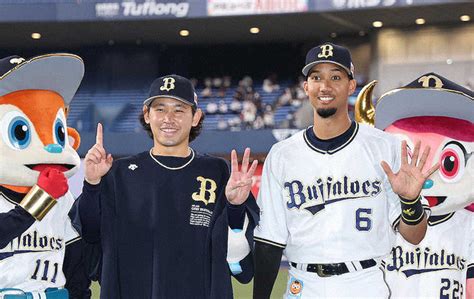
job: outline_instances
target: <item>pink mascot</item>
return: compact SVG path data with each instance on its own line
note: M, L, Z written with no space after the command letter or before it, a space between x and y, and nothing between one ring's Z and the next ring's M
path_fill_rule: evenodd
M371 104L370 96L375 81L364 88L356 104L356 119L361 122L370 123L405 140L412 149L418 139L424 144L430 145L431 149L426 167L439 163L440 167L424 184L422 194L429 202L431 210L426 236L420 244L412 245L397 236L397 242L390 255L383 262L389 287L393 298L474 298L474 123L474 93L443 77L431 72L422 76L406 86L386 93L379 100L374 110Z

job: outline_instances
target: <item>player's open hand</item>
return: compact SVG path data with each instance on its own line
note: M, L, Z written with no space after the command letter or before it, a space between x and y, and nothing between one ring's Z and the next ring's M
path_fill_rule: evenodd
M389 165L384 161L382 161L381 165L384 171L387 175L393 190L397 194L401 197L410 200L416 199L419 195L421 193L422 187L426 179L439 168L439 163L436 164L427 171L423 173L423 169L430 151L430 146L425 147L418 162L421 143L420 140L416 143L411 161L408 162L406 141L402 141L401 150L401 165L400 169L397 173L393 173Z
M97 128L96 139L96 143L87 153L84 160L85 164L85 180L89 183L94 185L99 183L101 179L110 169L112 165L113 159L111 153L107 154L103 146L103 130L102 125L98 122Z
M226 186L225 192L227 199L230 203L235 205L239 205L245 202L249 195L251 189L252 183L252 178L257 166L258 162L257 160L254 160L249 168L250 149L246 148L244 152L241 169L239 171L237 155L236 151L232 149L231 156L231 174Z

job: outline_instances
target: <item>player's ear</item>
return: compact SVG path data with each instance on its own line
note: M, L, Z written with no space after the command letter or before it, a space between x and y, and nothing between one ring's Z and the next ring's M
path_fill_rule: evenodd
M149 107L147 105L143 105L143 112L145 123L149 124L150 120L149 122Z
M306 95L308 96L308 85L307 81L308 80L304 81L303 85L303 89L304 89Z
M198 108L194 114L193 117L192 125L193 127L197 126L202 116L202 110Z
M355 79L351 79L349 82L349 87L348 94L349 96L352 95L355 91L357 84L356 80Z

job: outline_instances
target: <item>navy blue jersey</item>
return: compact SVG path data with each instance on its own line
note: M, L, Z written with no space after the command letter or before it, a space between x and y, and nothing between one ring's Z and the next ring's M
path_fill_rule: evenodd
M231 274L226 261L228 224L227 203L225 196L225 186L229 177L229 170L225 160L205 155L192 155L186 158L168 157L154 157L148 151L137 155L115 161L110 171L102 179L100 184L95 186L85 183L83 192L78 201L83 238L89 242L100 242L102 248L101 291L101 298L232 298ZM250 221L246 235L251 245L253 230L258 217L258 209L252 197L244 204ZM254 274L250 253L241 263L243 272L236 277L240 280L248 282Z

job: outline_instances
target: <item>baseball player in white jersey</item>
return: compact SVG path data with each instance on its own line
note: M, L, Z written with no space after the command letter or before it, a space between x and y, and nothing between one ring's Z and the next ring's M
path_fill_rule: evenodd
M255 265L254 298L269 298L278 269L283 251L290 264L288 286L284 298L336 298L341 297L388 298L389 292L379 265L380 259L389 253L398 232L412 243L421 242L426 230L426 216L419 194L426 178L437 169L437 164L425 173L421 172L430 148L420 153L420 143L414 150L412 160L408 162L405 142L400 144L395 137L373 128L352 122L348 114L348 96L354 92L356 86L350 53L345 47L327 43L309 50L303 72L307 79L304 87L314 109L314 125L273 146L265 161L259 194L257 202L261 210L260 224L255 231L256 250Z

